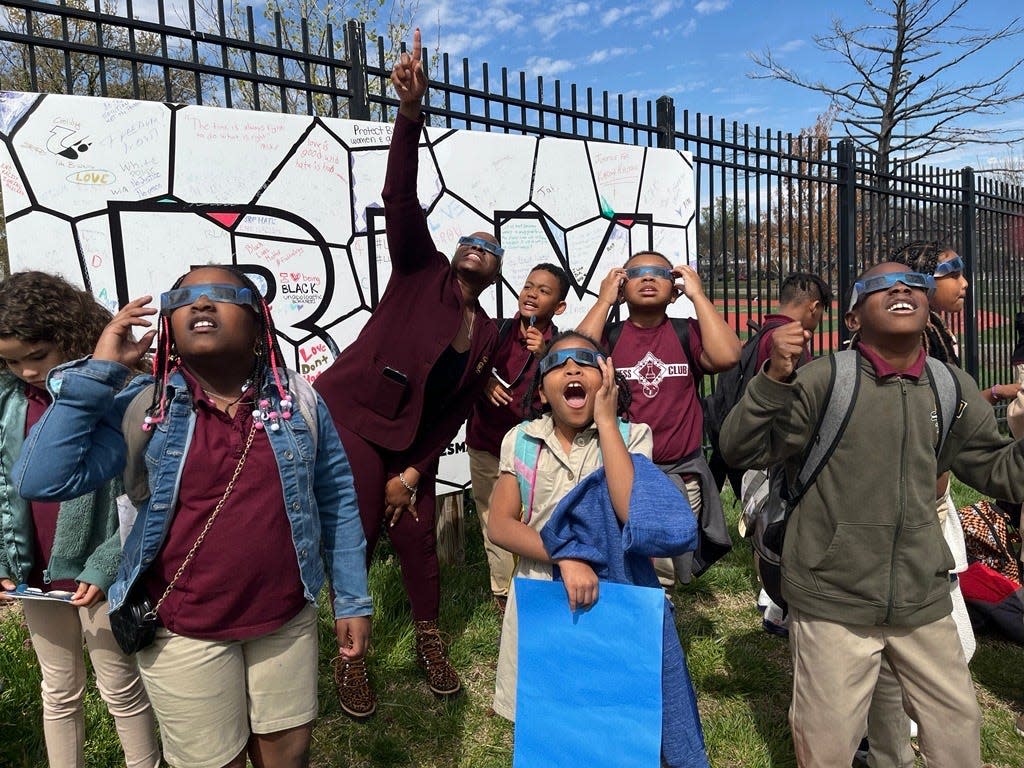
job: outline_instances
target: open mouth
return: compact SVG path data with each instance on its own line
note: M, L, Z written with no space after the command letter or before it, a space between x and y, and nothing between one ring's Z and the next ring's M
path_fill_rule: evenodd
M530 311L535 312L538 308L537 303L531 300L524 300L522 303L521 309L525 311Z
M218 327L216 322L212 319L208 317L198 317L191 322L189 328L195 332L206 332L214 330Z
M911 313L915 312L917 307L911 302L903 300L899 300L891 304L887 309L888 312L893 313Z
M563 392L563 396L566 403L570 408L577 409L583 408L587 401L587 392L583 385L579 382L574 381L567 384Z

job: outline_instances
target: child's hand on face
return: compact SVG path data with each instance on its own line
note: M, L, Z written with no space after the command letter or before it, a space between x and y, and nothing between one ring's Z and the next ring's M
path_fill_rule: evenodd
M597 601L598 595L598 579L592 567L585 561L570 559L557 561L568 598L570 610L574 611L587 609Z
M681 264L673 267L672 273L682 282L675 284L676 289L691 300L703 293L702 281L697 271L687 264Z
M499 407L509 404L512 400L512 395L496 377L491 376L484 388L485 395L492 404Z
M622 299L621 292L622 287L626 280L626 270L621 267L616 267L609 271L608 275L603 279L599 291L599 300L613 306L619 303Z
M602 376L602 383L595 396L594 412L593 421L599 427L603 424L608 425L615 429L617 435L618 386L615 380L615 370L613 362L610 357L605 357L598 360L599 366Z
M772 351L767 373L772 378L778 381L786 381L791 377L804 353L805 348L811 337L811 333L803 328L802 324L798 321L793 321L777 328L772 337Z
M130 302L121 309L104 329L96 345L93 356L94 359L118 362L131 369L145 355L157 333L157 330L147 330L139 340L135 340L133 331L135 327L149 327L153 324L145 317L157 313L157 309L147 306L152 300L152 296L145 295Z

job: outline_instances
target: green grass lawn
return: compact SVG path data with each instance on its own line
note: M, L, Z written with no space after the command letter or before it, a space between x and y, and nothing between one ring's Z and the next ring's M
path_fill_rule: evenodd
M439 701L429 693L414 662L411 624L395 561L384 552L371 571L371 587L376 603L372 672L381 701L376 717L359 725L340 714L330 677L331 635L325 611L321 639L321 716L314 731L313 766L353 768L376 766L508 768L511 764L513 730L510 724L490 713L500 620L489 599L487 569L476 518L468 512L466 562L443 573L442 625L452 638L451 655L463 678L466 693L451 702ZM677 589L678 624L696 689L711 763L716 768L783 768L795 766L786 718L791 678L787 641L763 633L754 602L755 592L748 545L740 541L734 551L693 584ZM0 765L12 768L44 766L37 670L18 611L7 610L0 621ZM1024 709L1024 647L983 636L971 665L984 715L983 758L1001 768L1024 767L1024 740L1013 732L1014 717ZM92 687L87 702L87 763L91 768L124 765L110 719ZM977 496L958 486L958 502L967 503ZM725 508L733 523L738 515L729 495Z

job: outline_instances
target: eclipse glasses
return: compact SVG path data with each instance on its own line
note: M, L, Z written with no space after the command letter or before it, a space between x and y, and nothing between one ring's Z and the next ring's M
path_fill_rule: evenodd
M930 298L935 293L935 280L933 276L915 272L892 272L873 276L855 282L854 284L848 311L852 311L863 297L873 293L888 289L900 283L910 288L925 290Z
M563 348L550 353L540 360L539 369L542 377L552 370L566 364L570 359L581 365L600 369L599 361L604 359L604 355L592 349L586 348Z
M504 250L500 245L484 239L472 236L463 236L459 238L458 246L465 246L474 247L492 254L498 259L503 258Z
M259 312L259 303L250 288L228 284L198 284L176 288L161 294L160 302L161 306L160 310L161 314L169 314L175 309L192 304L202 296L206 296L209 300L220 303L229 303L244 306L248 306Z

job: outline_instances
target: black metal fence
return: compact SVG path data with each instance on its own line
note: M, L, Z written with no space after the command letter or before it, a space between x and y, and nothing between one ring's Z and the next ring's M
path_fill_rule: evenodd
M1013 319L1021 304L1024 196L1023 188L978 177L969 167L958 171L917 165L897 177L875 171L875 156L856 150L850 142L831 143L819 128L793 135L676 109L673 99L642 100L512 72L435 53L427 62L431 83L425 109L429 121L449 127L520 134L581 138L687 150L693 154L697 186L699 268L729 322L740 332L770 309L780 279L793 270L813 271L825 277L843 298L857 273L907 239L943 239L964 256L972 289L964 315L950 320L960 334L965 367L985 386L1010 379L1009 355L1015 341ZM368 41L362 23L347 21L339 30L328 23L274 14L256 19L251 8L235 11L221 0L188 1L187 18L169 19L163 0L156 2L156 19L138 19L131 0L120 14L111 0L0 0L0 89L126 97L383 121L392 119L397 104L387 89L393 50L380 38ZM815 343L834 346L843 335L841 298Z

